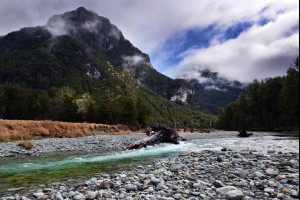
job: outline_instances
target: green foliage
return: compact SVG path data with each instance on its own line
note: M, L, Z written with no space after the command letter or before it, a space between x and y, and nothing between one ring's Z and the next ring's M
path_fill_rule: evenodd
M247 129L262 130L296 129L299 130L299 58L297 58L293 66L289 68L286 76L282 77L270 78L263 81L261 83L256 80L248 86L246 93L239 98L239 99L226 107L220 110L217 125L218 128L225 129L230 129L234 130L243 128Z
M197 128L207 128L215 121L214 117L198 112L168 101L164 98L159 96L149 89L138 85L134 77L134 73L127 71L120 71L114 70L109 78L103 81L101 89L90 93L77 91L70 87L66 87L42 89L33 89L17 84L4 84L0 85L0 103L1 118L8 119L29 119L42 120L46 119L63 121L78 122L90 122L116 124L120 123L138 127L144 127L152 125L155 123L166 124L170 126Z

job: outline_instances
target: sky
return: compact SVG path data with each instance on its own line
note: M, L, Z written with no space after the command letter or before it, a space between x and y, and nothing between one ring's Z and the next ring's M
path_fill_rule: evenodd
M82 6L97 13L101 16L107 17L122 31L124 36L135 46L150 56L153 67L164 74L173 78L200 79L199 70L208 69L214 72L218 72L220 76L232 80L236 80L247 83L255 79L260 80L266 78L284 75L299 53L299 0L293 0L169 0L34 0L0 0L0 35L5 35L10 32L18 30L23 27L45 25L52 15L64 13Z

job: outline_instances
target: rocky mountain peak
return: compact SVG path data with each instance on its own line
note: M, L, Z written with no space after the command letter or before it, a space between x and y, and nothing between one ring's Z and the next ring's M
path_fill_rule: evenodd
M67 12L61 15L56 15L50 18L46 26L47 26L49 30L52 34L56 36L69 34L70 35L75 35L79 32L86 31L84 32L95 33L101 33L105 32L105 29L109 29L113 26L107 18L101 17L92 11L89 11L82 7L77 8L79 9L73 11Z

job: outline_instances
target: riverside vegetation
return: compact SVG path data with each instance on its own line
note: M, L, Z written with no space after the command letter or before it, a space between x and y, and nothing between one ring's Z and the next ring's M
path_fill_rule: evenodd
M0 120L0 142L5 142L21 140L30 140L46 138L70 138L87 136L108 134L113 135L117 134L119 135L132 133L129 127L125 125L106 125L102 124L82 123L72 123L52 121L46 121L14 120Z
M220 110L217 126L218 128L235 130L240 129L267 130L295 130L299 131L299 57L297 57L292 66L287 70L287 75L283 77L269 78L260 82L256 80L248 86L247 91L234 102Z

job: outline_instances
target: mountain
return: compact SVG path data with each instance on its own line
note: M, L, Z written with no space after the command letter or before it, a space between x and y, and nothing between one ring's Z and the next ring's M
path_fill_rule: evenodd
M171 102L186 102L189 96L194 94L193 88L187 81L178 79L174 80L157 72L152 66L149 57L131 44L123 35L121 31L106 18L80 7L76 10L51 17L45 26L29 27L8 34L0 38L0 118L41 119L49 119L69 121L93 121L111 123L147 124L156 122L167 123L178 123L187 126L208 125L212 118L199 112L187 108L186 104L180 105Z
M223 77L220 77L217 72L213 72L208 69L204 68L204 69L198 71L198 78L190 79L189 82L195 92L194 95L189 97L188 103L192 108L200 110L205 110L209 113L213 114L217 114L220 108L225 106L234 101L242 94L245 92L246 86L238 81L231 81Z
M1 39L0 44L0 53L4 56L13 56L22 59L36 59L26 56L31 53L35 54L38 62L45 64L42 71L35 69L29 74L35 77L25 77L20 68L25 66L18 66L18 70L13 69L17 66L8 67L2 72L0 77L2 82L20 81L33 87L40 88L65 84L67 79L71 79L69 71L71 67L76 67L77 70L90 76L95 79L103 80L107 75L107 68L106 63L97 63L96 60L107 61L114 66L121 68L130 68L135 70L137 79L144 85L163 96L170 99L175 95L174 91L178 91L182 88L189 88L188 84L181 81L171 79L157 72L151 65L149 56L143 53L137 48L132 45L129 41L125 39L121 31L106 18L98 16L97 14L80 6L77 10L54 16L50 18L46 26L30 28L24 28L19 31L11 33ZM58 69L58 65L68 66L69 68ZM52 74L55 72L59 71L59 74ZM47 80L41 80L42 77ZM58 70L51 70L55 68Z

